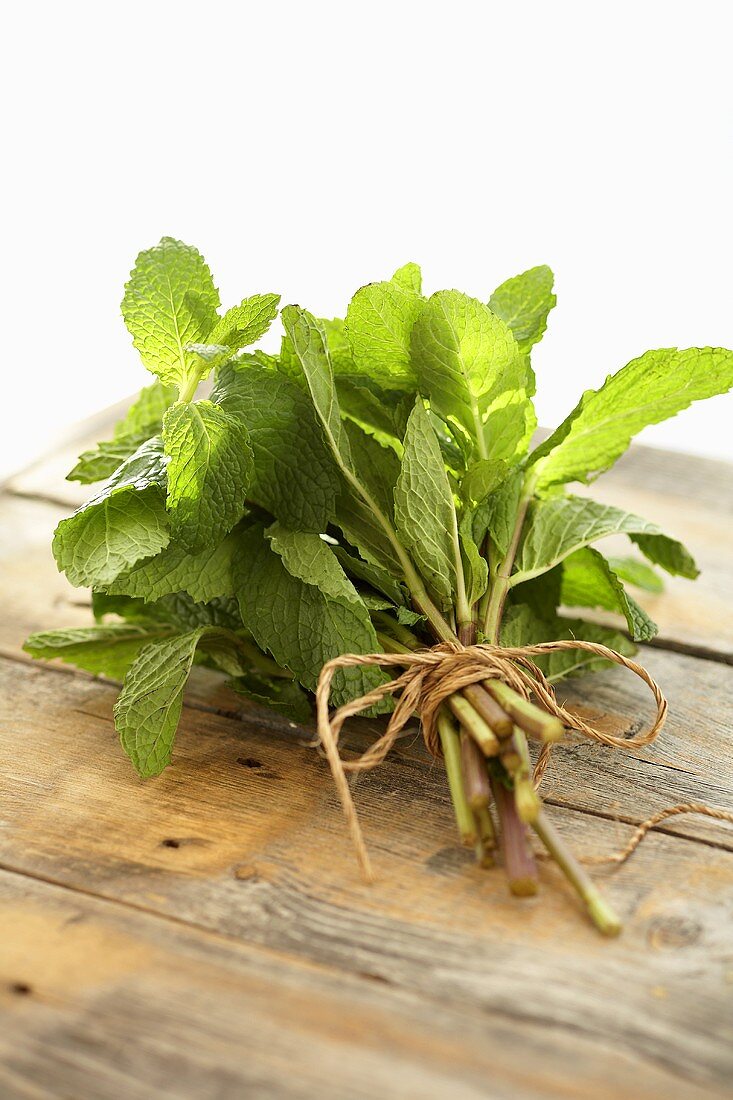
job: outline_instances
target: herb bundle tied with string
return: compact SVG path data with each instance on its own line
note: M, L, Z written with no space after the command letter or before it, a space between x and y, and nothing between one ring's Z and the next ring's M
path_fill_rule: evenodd
M371 870L344 771L378 765L411 715L420 715L428 749L444 763L460 836L484 866L502 861L513 893L527 895L537 890L537 866L528 835L532 829L567 876L601 931L615 933L620 923L548 819L536 790L551 747L571 728L606 744L635 748L657 736L667 705L652 679L631 660L635 642L651 640L658 629L628 589L659 591L661 571L694 579L698 569L686 548L646 519L568 491L571 482L590 482L620 458L637 432L733 385L733 351L711 347L649 350L583 396L562 424L536 448L532 347L542 338L555 299L551 269L541 265L508 280L484 301L450 289L423 295L420 268L411 263L355 292L342 319L320 319L294 304L280 311L284 333L278 355L252 349L279 314L278 294L255 294L223 312L209 269L197 249L167 237L139 256L125 290L122 313L144 366L156 376L107 439L81 456L68 478L101 485L88 502L57 526L52 551L71 584L91 588L95 626L32 634L25 647L35 658L58 658L124 683L114 713L122 745L141 777L157 776L170 762L187 678L194 662L222 671L234 691L301 724L313 722L316 694L318 726L366 873ZM552 685L565 677L609 666L614 661L644 677L656 696L657 719L648 733L627 741L602 734L556 703ZM359 760L342 761L337 748L341 722L355 713L387 714L385 732ZM629 557L606 557L595 543L621 533L632 542ZM624 632L581 617L586 608L621 614Z

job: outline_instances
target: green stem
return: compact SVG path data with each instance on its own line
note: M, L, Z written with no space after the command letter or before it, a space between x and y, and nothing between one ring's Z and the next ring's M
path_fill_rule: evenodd
M503 559L499 562L491 584L489 598L484 611L483 634L490 643L498 645L500 626L505 602L510 586L510 579L528 507L534 493L535 477L533 473L526 476L520 499L513 530L507 551Z
M577 861L542 810L532 825L550 854L566 876L584 903L593 922L603 934L611 936L617 935L622 927L620 919L613 909L600 893L584 869Z
M501 680L487 680L483 682L487 691L503 709L528 734L547 743L558 742L564 735L564 728L560 719L540 709L520 695Z
M190 403L192 401L205 373L208 373L209 366L207 363L205 371L199 370L194 370L186 376L186 380L180 390L176 404Z
M486 756L494 756L499 753L500 745L498 740L493 732L484 720L467 700L461 694L452 694L445 702L466 731L472 736Z
M436 635L442 641L458 641L457 636L430 597L422 580L388 520L370 494L341 459L341 468L344 476L374 515L382 528L399 561L403 571L405 581L411 593L415 606L426 616Z
M371 615L373 622L385 632L389 634L394 638L402 643L408 651L413 651L425 648L424 643L419 640L407 627L397 621L391 616L382 611L374 611Z
M474 846L477 840L476 824L463 787L461 768L460 743L458 734L453 722L445 709L442 707L438 715L437 723L451 796L458 828L463 845Z

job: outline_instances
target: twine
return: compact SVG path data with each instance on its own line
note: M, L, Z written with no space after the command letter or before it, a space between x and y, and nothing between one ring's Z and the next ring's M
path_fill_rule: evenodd
M457 642L442 643L431 648L407 653L344 654L327 662L321 670L316 691L317 730L333 776L362 873L369 883L375 879L346 773L371 770L383 761L413 714L419 714L426 748L435 757L442 755L437 727L438 710L448 697L465 687L488 679L501 680L527 700L533 694L546 712L560 719L563 725L598 743L633 752L654 742L662 728L668 712L668 703L657 683L641 665L602 644L578 640L559 640L518 647L500 647L485 643L465 647ZM624 667L639 677L650 689L656 705L656 717L647 730L630 737L618 737L601 731L558 703L553 688L532 657L568 650L583 650ZM343 761L337 748L344 721L376 705L390 695L397 699L384 734L355 760ZM374 667L402 670L399 675L340 707L329 717L329 703L332 680L338 669ZM685 803L662 811L641 824L622 851L592 861L623 863L653 827L666 818L680 813L697 813L733 822L733 814L696 803ZM550 757L551 745L543 745L534 770L535 787L539 787Z

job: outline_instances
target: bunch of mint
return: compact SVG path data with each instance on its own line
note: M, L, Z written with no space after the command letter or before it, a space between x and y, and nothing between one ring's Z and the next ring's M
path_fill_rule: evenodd
M600 641L626 654L657 629L626 586L659 590L655 567L693 579L698 570L686 548L645 519L567 492L569 482L589 482L612 465L638 431L733 385L733 352L717 348L651 350L584 395L568 417L537 449L529 450L536 424L531 349L542 337L555 299L551 269L539 266L505 282L484 302L450 289L423 296L419 266L408 263L387 280L359 288L343 319L323 320L292 304L280 311L284 332L278 355L251 350L278 315L279 295L257 293L221 314L219 295L203 257L192 247L168 238L139 256L125 291L121 311L145 367L156 376L106 441L82 455L68 478L86 483L104 482L87 503L58 525L52 546L56 561L73 585L91 587L95 627L32 635L25 647L34 657L57 658L125 682L114 711L123 747L141 776L157 775L170 761L187 677L194 661L222 670L236 692L276 709L295 722L310 720L312 695L323 663L338 654L407 649L449 639L498 641L511 645L571 637ZM341 705L385 679L376 668L339 671L331 700ZM553 680L603 664L590 653L560 652L544 658L543 671ZM557 612L560 606L621 612L630 636ZM626 534L640 554L611 560L593 546L602 536Z

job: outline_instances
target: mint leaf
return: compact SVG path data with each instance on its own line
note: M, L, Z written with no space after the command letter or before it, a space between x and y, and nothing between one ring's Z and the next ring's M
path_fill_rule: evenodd
M610 566L620 579L646 591L657 594L664 590L664 584L662 578L646 563L636 558L621 558L608 556L607 560Z
M407 594L405 589L393 576L389 571L355 556L340 546L332 546L333 552L345 571L350 577L364 582L387 597L393 605L407 605Z
M118 576L107 588L108 595L124 595L140 598L148 602L157 600L166 595L184 591L194 602L205 603L217 597L235 597L235 592L232 571L232 558L236 545L235 535L231 534L221 542L193 554L180 545L172 544L153 557L139 563L130 570Z
M239 305L231 308L217 321L207 336L207 343L214 345L224 345L232 351L246 347L256 342L267 332L278 311L280 295L271 294L257 294L244 299Z
M330 546L316 534L293 531L276 522L265 533L273 549L281 558L289 574L309 585L317 586L326 597L360 605L361 599L353 584L348 578Z
M102 675L114 679L122 679L142 648L152 640L165 638L173 633L174 627L161 623L143 626L127 623L44 632L31 634L22 648L36 659L60 659L96 675Z
M253 468L248 498L269 511L286 525L295 529L318 532L324 531L334 514L340 483L337 467L323 440L323 434L307 394L286 376L259 365L248 356L222 368L211 399L246 427L253 455Z
M474 441L479 459L513 457L527 434L533 415L529 394L533 388L528 362L520 350L508 326L481 302L455 291L439 291L427 301L414 325L411 342L413 360L417 368L421 391L429 397L433 409L445 420L455 419ZM514 391L512 416L515 427L512 436L504 412L510 390ZM501 445L497 454L492 424L496 414L502 419Z
M590 547L586 547L571 554L563 561L561 599L564 606L599 608L622 614L626 619L631 637L637 641L650 641L658 632L657 626L635 600L626 592L620 579L600 552Z
M348 445L343 433L339 406L334 381L333 369L324 330L311 314L297 306L289 305L282 310L282 321L292 345L293 351L304 377L316 413L323 427L329 447L341 468L348 468L350 464Z
M489 300L489 308L510 327L522 351L529 351L533 345L540 341L546 329L548 314L557 302L553 291L554 275L547 265L540 265L507 280L496 289Z
M122 306L123 317L145 366L159 377L162 382L183 385L197 365L194 358L185 349L187 344L203 342L218 320L219 294L215 287L208 267L197 249L165 236L156 247L139 254L125 290Z
M600 643L626 656L633 656L637 648L620 632L578 619L557 616L547 620L539 618L528 605L518 604L507 609L502 622L500 638L500 644L506 646L521 646L562 639L576 639ZM579 650L569 650L531 657L552 684L568 677L612 667L611 662L587 651Z
M326 566L322 575L311 574L319 582L311 584L290 572L284 559L269 542L261 524L253 524L239 534L240 550L235 562L235 576L242 620L261 648L271 653L279 665L290 670L307 689L315 690L320 670L326 661L342 653L369 653L378 650L376 636L367 610L344 576L341 596L332 594L340 588L334 569ZM334 679L333 704L338 705L366 692L382 680L381 674L370 669L340 670ZM318 536L279 530L275 544L287 557L292 569L304 555L298 551L304 543L311 549ZM321 564L318 549L314 568Z
M534 465L537 489L542 492L553 485L574 481L589 482L611 466L627 448L632 437L646 426L660 422L687 408L694 401L726 392L733 386L733 352L718 348L694 348L682 350L672 348L649 351L608 378L600 389L586 391L569 417L530 457Z
M209 401L200 401L195 403L175 404L164 416L163 438L167 460L168 491L166 504L174 538L184 549L195 552L214 544L228 533L243 514L247 489L252 469L252 452L247 431L240 421Z
M414 400L414 395L408 394L401 395L385 390L366 375L349 374L345 375L336 374L335 381L341 413L354 421L363 429L373 434L379 441L400 449L400 445L406 426L408 416Z
M487 459L473 463L462 477L460 485L460 492L463 499L470 504L478 504L484 502L499 486L504 480L508 472L508 467L506 461Z
M489 577L487 560L481 555L479 546L475 541L473 532L474 520L474 512L467 507L463 512L459 525L459 533L462 556L467 602L470 607L483 596L488 586Z
M487 496L475 509L472 526L474 539L480 547L488 533L494 549L499 558L503 558L508 551L514 530L522 491L524 478L523 471L517 469L511 472L498 487Z
M122 691L114 707L115 724L123 747L141 777L151 777L159 774L171 761L173 743L182 708L183 694L198 645L208 633L217 633L217 628L201 627L179 636L145 645L127 672Z
M385 389L415 390L417 380L410 353L410 333L424 303L418 292L406 289L394 280L370 284L357 291L347 309L346 326L356 372L365 374Z
M693 560L682 544L664 535L655 524L625 511L584 498L570 496L532 503L518 552L516 570L511 579L511 584L516 585L550 569L576 551L603 537L614 534L627 534L639 545L645 555L670 571L693 578L697 571Z
M284 678L272 678L254 670L249 670L228 681L228 687L253 702L274 710L290 721L301 724L306 724L312 721L313 715L308 696L297 682Z
M132 454L147 440L160 433L163 414L176 398L176 387L166 386L159 382L155 382L142 390L138 398L115 428L112 440L100 442L95 449L82 453L76 465L67 476L67 480L85 483L93 483L110 477L126 458Z
M629 538L651 562L658 565L671 575L679 575L693 580L700 574L693 558L683 545L676 540L657 533L632 533Z
M418 295L422 294L422 275L420 266L413 262L409 262L396 270L393 275L391 281L403 289Z
M165 507L166 478L162 442L156 438L146 442L122 464L101 490L70 517L61 521L54 534L53 551L59 569L65 572L70 582L76 586L106 585L138 561L156 554L168 544L170 538Z
M394 488L400 469L400 462L393 450L380 444L377 440L360 429L355 423L344 422L344 438L348 448L351 478L345 481L337 504L336 522L347 538L367 561L390 572L395 577L402 576L402 566L385 529L385 521L391 528L394 523Z
M457 584L456 561L458 550L458 536L456 512L438 441L421 398L418 398L408 421L404 442L404 453L399 475L394 490L394 513L397 532L438 604L445 611L451 606Z

